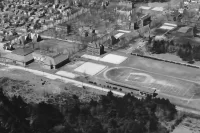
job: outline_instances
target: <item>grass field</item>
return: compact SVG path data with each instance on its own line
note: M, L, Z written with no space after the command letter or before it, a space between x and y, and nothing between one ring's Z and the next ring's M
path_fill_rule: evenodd
M46 50L50 50L54 52L66 52L70 55L75 53L79 51L81 49L82 45L80 44L78 44L74 42L62 41L55 39L48 39L44 40L38 43L38 47L40 47L42 49Z
M174 64L161 61L156 61L156 60L139 57L130 55L130 57L119 65L122 66L131 67L136 68L142 70L143 70L154 73L158 73L158 74L171 76L184 79L190 80L198 82L200 81L200 70L195 68L188 67Z
M66 100L69 96L76 95L78 96L81 101L90 101L91 97L93 99L98 99L99 95L105 95L106 93L94 89L94 90L90 88L84 89L81 88L83 87L76 87L78 86L71 84L73 83L64 83L58 80L52 80L45 78L41 76L38 76L28 72L16 69L10 69L4 66L0 66L0 87L2 87L9 96L18 95L16 96L20 95L26 102L37 103L44 101L45 102L49 100L54 101L58 96L61 101ZM49 95L44 95L47 94Z
M150 92L150 89L154 90L155 89L159 91L160 92L172 95L186 98L190 98L195 94L192 90L199 86L200 89L200 85L196 83L191 82L170 77L160 75L151 73L145 72L131 68L124 67L120 67L118 68L112 68L106 71L105 74L105 78L121 84L127 85L127 84L134 87L134 86L138 87L139 90L146 91Z

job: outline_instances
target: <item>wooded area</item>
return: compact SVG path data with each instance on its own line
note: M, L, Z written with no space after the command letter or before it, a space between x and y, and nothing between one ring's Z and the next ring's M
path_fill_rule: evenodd
M184 43L175 43L173 40L161 39L156 40L155 38L150 38L148 43L146 47L147 51L157 54L168 53L173 53L177 55L185 61L196 61L200 60L200 56L199 52L200 50L200 46L195 45L197 46L191 44L189 41Z
M167 133L170 131L160 123L168 123L173 120L177 118L177 112L174 105L171 104L168 100L155 98L151 98L151 96L147 96L147 98L140 100L128 94L123 97L119 97L113 96L112 92L110 92L105 96L101 96L99 101L92 100L88 103L84 102L80 102L78 97L74 95L69 99L65 100L63 105L60 105L59 102L55 105L43 102L38 104L34 103L25 103L20 96L15 96L11 98L6 95L3 90L1 85L0 94L0 129L1 133L134 133L132 132L141 133Z

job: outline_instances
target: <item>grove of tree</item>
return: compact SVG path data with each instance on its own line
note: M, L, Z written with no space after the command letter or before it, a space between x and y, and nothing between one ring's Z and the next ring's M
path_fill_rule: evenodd
M170 53L175 54L181 58L185 61L199 61L200 59L200 46L191 44L189 41L188 41L184 43L176 43L172 40L169 40L165 38L159 39L155 39L155 36L154 38L150 38L148 43L146 47L147 51L151 52L152 53L159 54L166 53Z
M174 105L169 102L169 100L154 98L148 96L144 99L140 100L128 94L123 97L116 97L110 92L106 95L101 96L100 100L96 101L91 99L90 102L81 102L78 97L74 95L69 99L64 101L62 105L58 102L57 104L43 103L45 102L37 103L25 103L21 96L16 96L10 97L6 94L2 88L0 90L0 132L3 133L135 133L169 133L170 129L166 127L161 123L168 123L172 121L177 118L177 112Z

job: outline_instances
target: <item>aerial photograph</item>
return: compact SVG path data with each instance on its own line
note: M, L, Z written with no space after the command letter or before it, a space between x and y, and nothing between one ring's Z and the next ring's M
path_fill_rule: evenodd
M200 133L200 0L0 0L0 133Z

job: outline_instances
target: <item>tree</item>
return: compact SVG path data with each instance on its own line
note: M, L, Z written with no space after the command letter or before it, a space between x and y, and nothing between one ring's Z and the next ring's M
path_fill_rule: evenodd
M180 3L179 7L183 9L184 5L184 2L182 1L180 1Z
M22 98L14 96L11 101L3 94L3 91L1 87L0 90L0 115L1 113L0 118L1 128L2 128L6 131L14 133L20 133L18 132L25 133L29 132L31 133L31 131L28 124L28 121L26 120L27 114L26 110L27 104L23 102Z
M62 122L63 121L63 117L61 113L60 113L58 109L49 104L44 103L40 103L35 107L37 108L33 107L32 109L31 116L32 120L31 127L34 131L42 132L46 132L53 127L58 124Z

